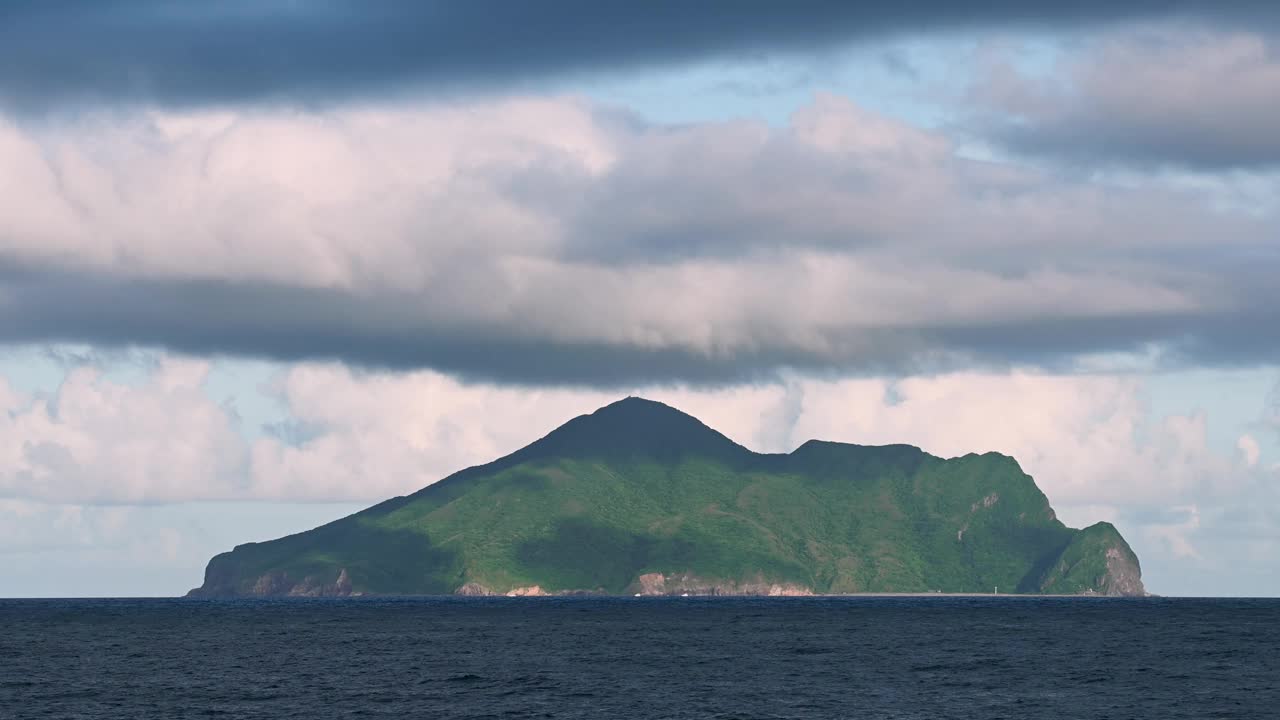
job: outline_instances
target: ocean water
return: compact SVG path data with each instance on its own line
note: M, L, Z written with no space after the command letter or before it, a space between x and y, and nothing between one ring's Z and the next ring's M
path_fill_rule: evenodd
M0 718L264 718L1013 718L1280 718L1280 600L981 598L639 599L627 598L252 600L0 600Z

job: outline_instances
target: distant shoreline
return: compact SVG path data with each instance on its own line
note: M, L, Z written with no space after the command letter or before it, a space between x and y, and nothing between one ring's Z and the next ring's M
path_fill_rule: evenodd
M1107 595L1094 593L1080 594L986 593L874 592L864 593L823 593L778 595L752 594L649 594L638 595L583 592L568 592L531 595L513 595L501 594L481 595L459 594L426 595L366 594L322 596L282 595L208 596L204 597L178 596L169 599L223 600L259 600L318 599L343 600L428 598L489 600L493 599L534 600L577 598L582 599L632 599L636 600L655 599L784 599L845 598L979 598L1002 599L1089 598L1093 599L1158 598L1163 596L1151 594L1140 596Z

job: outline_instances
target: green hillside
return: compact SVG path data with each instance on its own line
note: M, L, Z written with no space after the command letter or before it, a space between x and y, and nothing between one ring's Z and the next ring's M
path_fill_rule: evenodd
M1045 496L1011 458L994 453L944 460L907 445L869 447L811 440L785 456L753 453L687 415L660 403L630 397L569 422L537 442L493 463L464 470L409 496L396 498L316 529L269 542L242 545L210 561L203 586L191 592L199 596L597 592L610 593L773 594L887 592L1036 592L1143 594L1136 558L1114 527L1103 524L1076 531L1059 523Z

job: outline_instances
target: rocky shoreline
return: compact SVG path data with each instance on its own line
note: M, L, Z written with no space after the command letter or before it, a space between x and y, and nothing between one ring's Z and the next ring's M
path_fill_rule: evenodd
M626 593L611 593L597 589L548 590L538 585L520 586L503 591L493 589L475 581L469 581L458 587L451 595L469 597L569 597L582 596L605 597L940 597L1038 598L1053 597L1156 597L1126 582L1103 583L1110 586L1109 590L1088 590L1075 594L940 592L871 592L819 593L806 586L785 582L708 580L691 574L646 573L639 576ZM217 585L194 588L186 596L194 598L257 597L406 597L402 595L367 593L353 590L348 572L343 568L334 582L322 582L314 577L306 577L294 582L285 572L275 571L260 576L248 593L239 593Z

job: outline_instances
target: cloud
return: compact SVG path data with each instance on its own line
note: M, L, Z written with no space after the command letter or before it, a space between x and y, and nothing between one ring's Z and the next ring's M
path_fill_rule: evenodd
M0 191L11 201L0 221L0 341L85 341L100 346L153 345L194 353L225 353L291 360L336 359L364 366L436 369L470 379L609 387L677 381L711 384L770 378L787 368L823 373L908 373L1029 365L1064 370L1099 352L1151 354L1167 366L1254 362L1276 357L1280 338L1255 330L1277 321L1275 218L1213 208L1201 193L1158 187L1124 188L959 157L949 137L885 118L837 96L820 95L780 129L745 121L658 127L575 99L516 99L455 105L404 105L334 111L142 112L89 117L70 125L0 122Z
M1057 504L1065 506L1161 507L1173 498L1199 498L1232 471L1232 458L1216 456L1207 446L1204 414L1172 415L1148 427L1148 412L1141 398L1142 381L1128 377L1054 376L1019 371L1012 373L962 373L891 380L881 378L825 380L795 376L782 383L713 389L638 387L630 391L686 410L749 448L786 453L811 438L876 445L908 442L944 457L996 451L1017 457ZM294 366L283 375L278 391L287 410L306 430L298 443L268 438L255 447L254 491L280 497L378 498L412 491L462 467L487 461L533 441L563 421L617 399L617 394L576 390L540 390L465 384L429 370L409 373L355 373L337 364ZM458 418L486 418L484 422L461 424Z
M268 99L317 100L412 86L451 89L505 85L556 75L679 62L707 57L775 51L805 51L886 33L1016 25L1055 27L1176 16L1218 23L1275 26L1278 14L1273 3L1251 0L1207 6L1182 0L1151 0L1139 3L1083 2L919 2L908 5L877 5L819 0L784 4L766 2L689 4L665 1L636 5L559 0L534 4L480 0L436 2L334 0L323 4L244 0L178 5L160 0L127 2L10 0L0 10L0 95L12 104L41 108L62 102L144 100L176 104Z
M356 371L337 363L285 365L271 390L286 413L284 422L254 440L241 432L233 406L215 403L204 389L209 363L164 356L135 380L116 379L91 366L71 369L53 396L22 396L0 381L0 433L9 452L0 456L0 488L5 496L49 502L139 504L231 499L371 501L419 489L457 470L488 461L530 443L568 419L616 400L619 393L584 389L537 389L463 382L434 370L399 373ZM812 438L869 444L911 443L943 457L996 450L1016 457L1037 477L1055 501L1065 505L1157 505L1176 497L1193 497L1231 473L1233 458L1216 456L1207 446L1204 414L1172 415L1147 428L1141 381L1127 377L1051 375L1016 370L1012 373L960 373L900 379L821 379L796 375L781 382L707 389L688 386L634 386L630 391L685 409L752 449L783 453Z
M1257 466L1261 451L1258 441L1250 435L1241 435L1237 442L1237 448L1240 452L1247 466L1252 467Z
M0 380L0 497L81 504L107 504L173 502L238 493L244 488L247 457L232 414L212 401L201 388L209 370L208 362L165 358L139 386L109 379L90 366L70 371L53 397L22 397Z
M71 505L51 506L27 500L2 499L0 503L0 517L6 521L0 524L0 553L34 552L87 547L110 544L121 539L130 522L130 512L127 508Z
M561 423L617 399L604 393L564 391L526 391L518 388L464 385L439 373L421 372L407 374L355 373L339 364L296 366L285 373L276 388L291 417L303 430L302 442L291 442L288 437L266 437L256 442L252 451L252 488L256 496L276 499L377 500L415 491L465 467L488 462L536 440Z
M1175 558L1186 559L1201 559L1201 555L1189 541L1188 536L1200 528L1200 517L1198 508L1194 505L1171 508L1176 512L1184 513L1184 518L1176 522L1164 524L1159 523L1151 524L1144 528L1145 535L1164 543Z
M1072 507L1109 506L1115 508L1163 507L1177 498L1201 498L1226 492L1225 479L1237 474L1230 458L1220 457L1207 446L1207 417L1200 413L1152 418L1144 402L1141 379L1123 376L1057 376L1017 371L1010 374L962 373L897 380L867 379L804 384L804 400L787 444L795 445L810 437L868 444L909 443L944 457L995 451L1015 457L1071 522L1088 522L1087 517L1069 514Z
M1203 27L1179 25L1105 34L1069 51L1052 73L1039 77L1026 76L1010 63L996 63L975 90L980 102L1000 113L987 121L986 131L1015 151L1105 164L1172 165L1212 171L1233 168L1270 169L1280 165L1280 139L1271 120L1280 115L1280 60L1275 35L1248 31L1214 32Z
M1280 380L1276 384L1271 390L1264 405L1261 421L1263 425L1275 431L1277 439L1280 439Z

